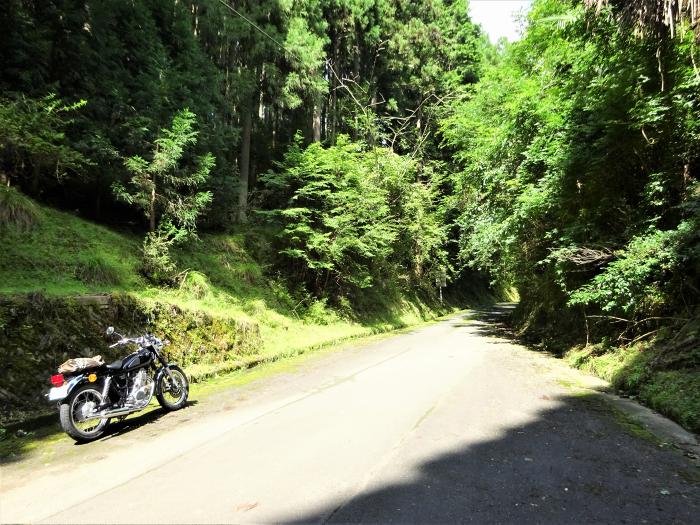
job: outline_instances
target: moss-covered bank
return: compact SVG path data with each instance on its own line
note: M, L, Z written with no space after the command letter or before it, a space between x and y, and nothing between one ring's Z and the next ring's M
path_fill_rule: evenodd
M671 418L692 432L700 433L700 347L696 346L671 351L660 341L655 344L642 343L626 347L613 347L603 344L575 348L566 354L566 359L571 365L609 381L616 390L627 395L633 396L646 405Z
M122 357L125 352L124 348L109 349L110 340L104 334L105 327L112 325L129 334L152 332L173 342L166 349L169 358L187 368L198 367L200 371L208 366L219 366L227 362L238 363L258 354L261 348L260 327L254 322L213 315L199 310L188 310L172 304L138 299L126 294L114 294L97 297L50 297L34 294L0 298L0 355L3 365L0 369L0 419L3 424L50 409L43 397L49 386L48 380L59 364L71 357L101 355L108 361Z

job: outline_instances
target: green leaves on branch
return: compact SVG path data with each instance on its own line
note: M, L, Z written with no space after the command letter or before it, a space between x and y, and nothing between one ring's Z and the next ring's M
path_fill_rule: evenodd
M77 173L91 163L81 153L72 147L66 137L66 129L72 123L68 116L84 106L87 101L81 100L72 104L63 103L54 93L50 94L38 99L21 96L15 99L0 97L0 160L11 177L37 185L44 176L61 179L68 174Z
M199 187L206 182L215 161L210 153L196 159L188 166L179 166L187 146L196 144L197 133L194 129L195 115L188 110L183 110L175 115L171 129L163 129L159 138L155 140L155 145L150 161L138 156L127 158L124 164L132 175L127 187L118 182L113 185L113 190L118 198L141 209L151 225L151 231L155 230L156 223L160 222L169 225L169 237L183 239L196 233L196 219L211 201L212 195L207 191L198 191Z
M700 129L700 78L695 62L699 52L692 30L681 27L660 46L657 39L630 33L614 16L594 16L582 6L556 0L535 0L528 16L529 22L523 39L502 49L477 85L450 103L441 124L444 145L453 150L458 169L451 179L455 194L448 202L460 230L460 258L465 264L490 273L494 280L518 286L523 302L551 312L564 312L566 304L634 319L664 316L691 309L700 302L700 279L697 231L700 215L700 199L697 189Z
M365 150L362 144L352 142L345 136L339 136L336 146L328 147L315 143L302 150L300 139L290 148L276 171L268 173L262 178L271 201L278 203L278 208L261 212L268 220L281 223L280 254L291 263L294 275L306 283L317 294L334 293L338 296L357 293L362 289L398 279L416 283L424 278L427 270L444 259L443 246L445 235L437 217L433 201L434 191L430 183L418 181L416 162L385 149Z
M616 254L616 259L590 281L570 294L569 305L591 305L599 307L602 311L618 314L634 314L639 311L650 312L659 311L667 304L673 302L679 275L683 270L683 263L697 259L700 255L697 222L683 221L676 229L667 231L655 231L643 236L633 238L625 248Z
M149 161L138 155L126 159L125 164L132 176L127 187L118 182L113 185L113 190L117 198L142 210L149 222L150 231L144 244L144 273L158 281L164 281L175 270L168 256L168 248L175 243L179 243L196 236L197 220L213 199L210 191L200 191L200 187L207 181L209 174L215 163L214 157L208 153L189 162L182 162L187 147L196 145L198 132L194 129L196 116L186 108L175 115L171 128L161 130L161 136L156 140Z

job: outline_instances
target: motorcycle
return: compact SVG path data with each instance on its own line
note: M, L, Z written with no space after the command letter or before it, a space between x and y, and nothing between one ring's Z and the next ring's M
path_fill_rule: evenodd
M78 442L92 441L103 435L112 418L124 419L128 415L146 408L154 395L165 411L175 411L186 405L189 391L188 379L182 369L173 363L167 363L161 352L166 343L150 333L130 339L116 332L112 326L106 330L107 335L116 335L120 339L109 347L137 345L137 350L110 364L104 364L98 361L96 367L78 367L75 371L53 375L50 380L53 386L46 396L49 402L58 402L60 422L64 431Z

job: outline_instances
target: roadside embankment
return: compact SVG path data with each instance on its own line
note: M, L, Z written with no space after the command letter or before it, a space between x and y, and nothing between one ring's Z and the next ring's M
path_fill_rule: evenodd
M618 332L611 330L606 316L588 316L586 325L581 322L581 313L564 306L556 310L541 303L520 303L509 322L520 338L530 344L564 358L568 365L605 379L620 395L634 399L668 417L692 432L700 434L700 322L696 316L671 325L660 324L668 318L658 318L660 326L640 336L623 338ZM613 318L616 322L626 320Z
M70 358L100 355L108 362L124 356L124 348L109 349L110 339L105 334L105 327L114 326L126 334L154 333L171 342L165 349L168 358L184 367L191 381L198 382L221 374L296 355L317 348L349 339L393 330L426 321L454 308L447 307L440 309L405 301L402 310L381 322L361 323L334 317L330 319L284 319L276 325L263 315L261 323L247 316L233 317L122 293L69 297L49 297L39 294L0 296L0 351L4 365L0 372L0 425L4 426L53 412L43 397L50 386L48 379L62 362Z
M3 424L45 412L50 408L42 397L49 387L48 379L62 362L70 358L100 355L108 362L123 356L124 348L109 349L109 345L112 341L105 336L105 327L112 325L129 334L152 332L173 342L164 349L168 358L187 368L197 366L200 371L208 367L243 366L248 358L260 354L261 342L259 325L253 321L216 316L156 301L147 302L122 293L108 295L80 297L47 297L39 294L0 297L0 345L4 365L0 371L0 397L2 401L0 417Z
M663 341L655 343L641 343L624 347L607 347L601 344L575 348L566 353L566 360L570 365L609 381L617 391L642 403L667 416L691 431L700 434L700 346L694 345L688 348L670 348Z

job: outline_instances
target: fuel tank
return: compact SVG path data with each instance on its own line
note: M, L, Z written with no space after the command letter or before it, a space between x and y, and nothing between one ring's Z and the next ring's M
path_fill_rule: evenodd
M147 350L140 350L129 355L125 357L122 361L122 366L121 371L127 372L141 368L149 365L153 360L152 354Z

